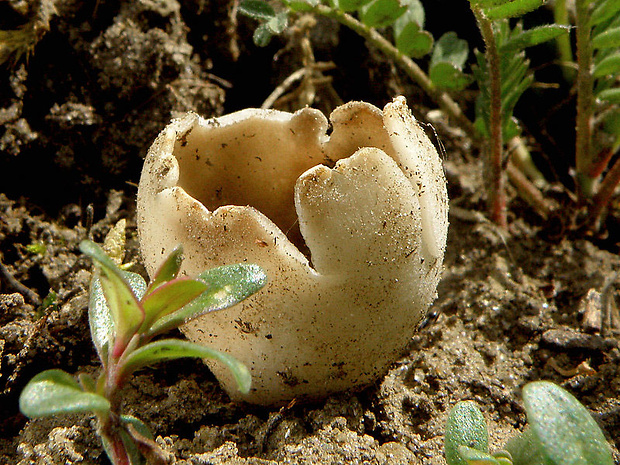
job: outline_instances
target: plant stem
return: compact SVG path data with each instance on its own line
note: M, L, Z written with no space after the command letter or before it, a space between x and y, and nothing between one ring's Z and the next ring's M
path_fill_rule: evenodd
M540 216L546 221L549 217L551 212L551 208L541 192L527 177L524 173L515 166L512 161L507 164L506 171L511 184L518 190L519 196L525 200L529 205L533 207Z
M505 185L503 163L503 148L501 94L500 60L492 24L484 15L480 8L472 5L472 10L478 22L481 33L485 43L485 56L488 67L489 76L490 94L489 122L490 126L490 144L485 145L488 153L490 170L489 208L492 221L505 230L507 226Z
M597 227L596 223L598 222L603 211L607 207L616 188L620 183L620 159L618 159L606 175L593 199L592 207L589 212L592 223Z
M589 6L592 0L576 0L576 34L577 56L577 106L576 129L576 171L578 195L581 200L591 197L593 193L594 180L589 174L591 162L591 149L593 98L592 91L593 87L592 64L592 50L589 23Z
M561 68L565 79L570 82L574 81L575 73L575 69L568 65L574 62L573 58L569 35L563 34L555 39L558 51L562 64ZM560 25L565 25L569 26L570 24L567 6L566 4L567 0L556 0L553 5L554 19L554 23Z
M465 115L459 106L448 94L437 89L428 76L412 59L402 53L392 44L373 28L366 26L349 14L325 5L319 4L313 8L314 13L334 19L351 29L371 43L397 64L414 82L418 84L431 99L436 102L443 111L447 114L474 140L478 140L480 137L473 124Z
M130 465L129 455L121 436L119 433L120 425L117 419L120 418L113 412L105 416L98 416L99 428L99 434L104 444L104 448L110 459L113 465Z

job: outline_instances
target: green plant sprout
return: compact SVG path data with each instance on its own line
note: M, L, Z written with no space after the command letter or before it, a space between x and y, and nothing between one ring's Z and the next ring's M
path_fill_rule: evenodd
M38 374L26 385L20 396L19 403L21 412L29 418L50 416L67 413L93 413L98 421L98 431L107 454L114 465L122 465L165 462L163 453L145 424L135 417L121 413L121 389L131 375L139 368L159 362L184 357L208 358L220 361L230 369L241 391L249 392L251 382L249 372L245 366L230 356L190 342L174 339L152 339L208 312L224 309L236 304L262 288L266 281L265 273L256 265L229 265L206 271L194 279L178 276L182 260L182 248L176 248L164 262L148 287L141 275L123 270L96 244L90 241L82 241L79 249L94 260L96 268L91 284L89 307L89 320L91 335L102 366L100 374L96 380L86 374L80 374L77 379L60 369L51 369Z
M479 93L476 102L476 127L483 135L489 173L489 206L491 218L494 222L502 227L506 227L506 203L504 183L505 143L520 134L520 128L513 116L515 106L521 96L534 80L524 49L558 37L567 32L567 27L559 25L546 25L527 30L519 23L511 30L508 20L534 10L543 4L545 0L469 0L471 8L475 16L485 44L485 53L476 52L477 65L474 69L474 75L478 83Z
M556 384L544 380L526 384L523 390L523 397L528 423L526 429L519 435L508 441L504 450L490 454L488 444L488 434L485 420L480 410L473 401L458 402L451 410L447 421L444 445L445 457L449 465L613 465L611 450L601 430L588 411L575 397Z

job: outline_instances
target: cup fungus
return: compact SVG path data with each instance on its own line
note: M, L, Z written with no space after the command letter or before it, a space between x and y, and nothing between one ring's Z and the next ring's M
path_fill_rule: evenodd
M188 338L232 355L251 369L253 384L250 394L240 395L228 370L215 364L209 365L231 398L261 404L280 404L294 398L313 398L373 382L406 350L416 327L434 298L441 271L448 225L446 182L438 153L410 112L401 96L381 110L364 102L351 102L333 110L330 136L327 119L317 109L305 108L293 114L271 110L248 109L208 121L192 113L176 120L164 129L148 152L138 189L138 226L141 248L148 272L152 275L161 261L178 243L184 246L183 272L192 276L215 266L241 262L260 264L269 276L265 289L233 308L205 315L181 328Z

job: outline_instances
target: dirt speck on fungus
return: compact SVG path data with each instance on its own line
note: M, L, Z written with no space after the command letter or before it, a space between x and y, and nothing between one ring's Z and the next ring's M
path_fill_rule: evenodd
M280 81L299 67L300 55L285 49L277 63L271 58L285 43L278 38L266 49L255 49L251 42L252 21L230 15L233 2L116 0L93 2L56 2L57 12L28 60L0 68L0 257L3 266L0 282L0 464L108 464L94 429L94 419L80 415L28 420L18 410L18 394L30 378L42 370L54 368L97 375L98 360L88 333L87 305L92 263L78 252L79 241L89 236L98 242L121 217L128 221L127 258L142 273L135 229L135 193L144 154L158 132L179 112L194 111L208 118L244 106L258 106ZM528 381L547 379L565 387L588 408L612 445L615 461L620 462L620 354L618 337L605 337L582 322L583 301L591 290L601 292L609 277L620 271L620 257L582 238L550 238L545 226L519 200L513 200L508 235L479 218L480 166L472 159L470 143L443 125L437 126L448 152L447 169L453 205L444 274L432 312L435 316L412 339L409 354L394 363L390 371L364 390L334 395L313 404L297 403L279 410L231 403L201 361L183 360L140 370L123 391L123 411L143 419L174 464L443 464L443 431L448 411L458 400L475 400L488 422L491 448L496 450L526 425L520 391ZM419 94L380 57L334 24L321 22L312 36L318 59L336 61L334 88L345 99L366 99L380 107L398 92L417 103ZM27 22L29 13L20 10L18 1L0 5L0 17ZM361 66L375 78L346 86L339 85ZM57 295L44 309L40 304L52 291ZM251 90L246 84L250 75L257 79ZM427 111L422 100L417 112ZM12 27L1 18L1 28ZM326 96L318 104L328 106Z

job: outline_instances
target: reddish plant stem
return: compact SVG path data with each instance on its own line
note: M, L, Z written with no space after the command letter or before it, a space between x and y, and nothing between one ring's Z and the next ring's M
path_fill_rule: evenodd
M485 43L485 57L488 65L489 77L490 106L489 110L490 128L490 140L486 147L490 169L490 185L488 191L490 216L493 222L503 229L507 229L506 200L503 161L503 146L501 96L500 60L492 24L478 7L473 7L473 11L477 19L481 33Z
M590 0L576 0L576 19L577 77L577 106L576 129L576 164L577 190L580 200L591 197L593 193L594 180L589 174L592 161L591 147L593 99L592 52L589 22L589 12Z
M592 206L590 212L591 224L596 224L600 219L601 214L608 205L616 188L620 183L620 159L618 159L609 171L600 185L597 193L593 198Z

